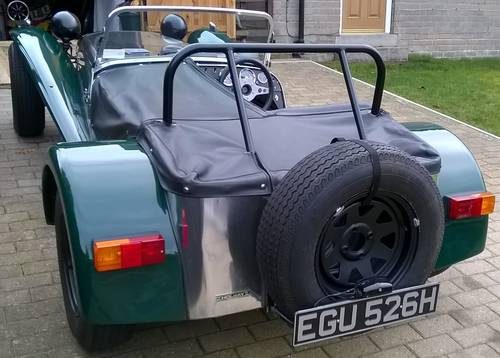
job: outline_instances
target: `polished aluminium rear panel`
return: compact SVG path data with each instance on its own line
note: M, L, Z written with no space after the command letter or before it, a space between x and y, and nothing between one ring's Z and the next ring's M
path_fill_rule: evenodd
M189 319L199 319L224 315L258 308L262 306L260 301L261 283L257 265L255 243L260 215L265 204L265 198L261 196L253 196L214 198L195 198L181 196L169 193L167 195L174 228L181 254L182 260L187 308ZM183 234L183 226L187 224L187 236Z

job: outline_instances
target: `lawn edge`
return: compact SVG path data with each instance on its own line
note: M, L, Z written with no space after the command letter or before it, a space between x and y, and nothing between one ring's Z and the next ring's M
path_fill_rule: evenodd
M444 117L448 119L458 123L482 133L492 137L495 139L500 140L500 137L494 134L470 124L460 120L451 116L438 111L424 105L401 96L387 90L384 90L384 93L394 97L401 100L405 101L416 106L427 110L433 113ZM276 63L299 62L305 62L312 63L319 66L323 68L342 75L342 73L336 70L315 61L311 60L303 59L305 60L278 60L272 61ZM356 81L369 86L369 87L374 88L374 85L353 77L355 81Z

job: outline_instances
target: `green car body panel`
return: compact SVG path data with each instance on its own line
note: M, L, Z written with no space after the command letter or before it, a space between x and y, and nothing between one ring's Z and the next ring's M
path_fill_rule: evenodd
M21 27L11 30L10 34L13 40L19 47L26 59L34 80L51 115L54 119L65 141L83 141L92 139L92 135L89 127L87 107L84 101L84 88L88 88L92 76L88 71L89 66L83 66L83 70L77 71L61 44L50 33L34 27Z
M441 157L441 171L437 178L437 185L443 197L457 195L482 192L486 190L483 178L479 167L468 148L453 134L439 126L427 123L410 123L407 127L437 150ZM436 265L436 271L442 270L453 264L478 254L484 249L486 242L488 222L488 216L461 220L448 220L446 224L442 247Z
M165 193L159 184L149 160L134 141L122 141L111 143L64 143L51 147L49 151L49 166L61 195L73 257L80 297L78 297L83 313L89 321L98 324L174 321L187 319L180 256L170 221ZM165 238L166 260L161 264L121 271L97 272L94 267L92 246L94 241L139 235L149 233L159 233Z
M97 324L118 324L188 320L181 261L182 257L180 247L166 195L148 158L135 140L96 142L91 128L84 94L92 79L91 66L83 66L80 70L76 69L62 47L51 34L32 27L22 27L11 31L12 37L25 56L39 90L66 143L58 144L50 148L48 164L44 173L44 206L53 205L56 191L61 197L72 251L82 313L88 321ZM407 127L439 151L442 161L442 169L436 180L442 196L486 191L480 170L471 153L459 139L445 129L429 123L409 123ZM160 233L165 238L167 257L162 264L120 271L98 272L94 269L92 245L94 241L139 235L148 233ZM488 219L484 217L447 222L441 251L435 267L436 272L481 252L485 247ZM54 188L48 188L52 181ZM51 220L50 211L47 220Z

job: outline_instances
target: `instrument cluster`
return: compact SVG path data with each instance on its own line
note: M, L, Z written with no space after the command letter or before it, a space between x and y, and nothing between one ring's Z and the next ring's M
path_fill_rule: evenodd
M245 100L255 102L258 106L260 101L266 97L264 96L260 96L269 93L269 84L266 76L263 72L256 68L248 66L238 68L239 79L243 96ZM225 86L229 88L233 85L230 74L225 71L226 66L221 66L206 64L199 64L200 68L203 72L221 83ZM272 74L274 89L273 103L274 101L274 108L284 108L285 104L281 86L277 78ZM222 80L223 73L226 73L224 79Z

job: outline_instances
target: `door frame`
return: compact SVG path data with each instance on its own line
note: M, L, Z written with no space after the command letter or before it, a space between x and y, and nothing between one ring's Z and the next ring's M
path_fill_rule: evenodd
M392 18L392 6L393 0L386 0L386 12L385 25L385 29L384 33L388 34L391 32ZM340 2L340 19L339 34L342 35L343 33L343 2L346 0L339 0ZM366 33L369 34L377 34L375 33ZM362 34L364 33L359 33Z

